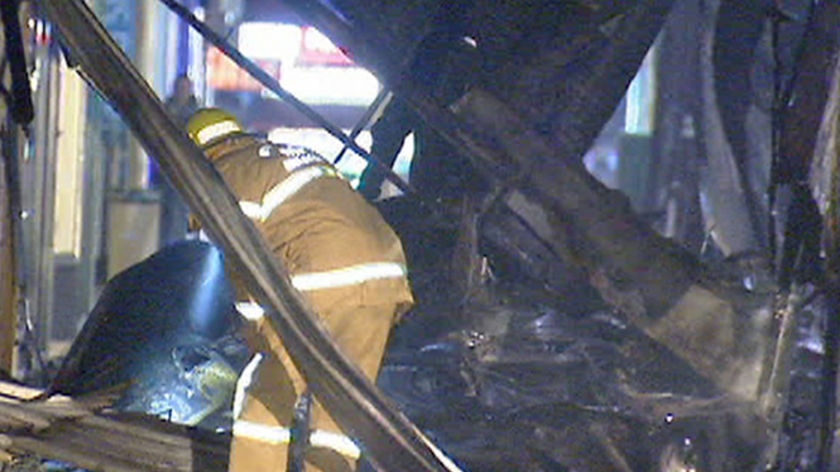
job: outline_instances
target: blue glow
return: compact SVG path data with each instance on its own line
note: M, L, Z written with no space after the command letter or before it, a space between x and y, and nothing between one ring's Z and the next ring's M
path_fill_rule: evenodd
M202 263L202 270L199 272L201 279L193 294L193 298L189 305L189 315L192 326L202 332L213 331L213 327L224 314L219 312L225 309L220 303L221 295L228 290L227 281L221 252L213 247L207 254Z

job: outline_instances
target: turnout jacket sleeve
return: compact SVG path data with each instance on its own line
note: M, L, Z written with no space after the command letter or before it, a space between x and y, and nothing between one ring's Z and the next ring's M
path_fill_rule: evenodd
M288 152L256 138L237 139L213 148L211 156L219 172L239 200L243 210L256 224L275 255L282 259L291 276L293 285L304 293L317 311L394 303L408 309L413 300L407 277L406 261L400 240L376 209L339 176L331 165L313 153L297 151ZM235 273L233 282L238 283Z

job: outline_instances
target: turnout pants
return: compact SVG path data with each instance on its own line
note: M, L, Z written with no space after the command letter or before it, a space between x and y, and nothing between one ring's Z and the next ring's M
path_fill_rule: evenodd
M294 405L298 397L306 390L306 383L291 361L277 334L266 319L262 318L250 326L249 340L259 353L243 372L238 383L234 409L234 429L229 472L286 472ZM318 313L344 355L351 359L373 381L377 376L391 328L402 307L394 302L381 305L334 309ZM342 472L355 470L360 450L349 437L344 434L316 398L311 408L309 445L305 457L307 472Z

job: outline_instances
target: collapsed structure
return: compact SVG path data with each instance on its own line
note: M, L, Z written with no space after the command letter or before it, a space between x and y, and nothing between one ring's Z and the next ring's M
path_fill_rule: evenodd
M411 393L398 384L400 366L413 365L407 353L420 348L431 311L462 313L453 331L466 336L430 338L444 358L477 361L457 374L468 379L454 385L466 408L480 405L499 415L499 393L490 386L494 376L518 363L506 356L505 341L547 346L584 363L561 362L547 353L533 353L510 378L511 402L533 406L517 410L532 437L547 441L529 454L491 446L492 457L445 442L456 431L439 417L447 409L417 410L408 415L427 433L437 431L455 461L470 470L491 470L515 456L522 470L636 470L694 456L708 471L808 465L816 470L829 468L833 433L837 303L835 106L837 29L840 13L830 3L794 2L768 16L761 3L641 0L634 2L571 1L565 2L417 2L303 1L286 2L369 69L412 110L440 154L419 157L416 167L467 173L453 189L431 185L440 175L411 182L417 193L381 206L415 252L416 274L431 273L428 287L417 281L420 300L440 289L435 278L460 281L438 305L421 303L383 375L383 388L411 412ZM82 2L41 2L48 19L59 29L68 57L132 127L233 261L249 270L252 285L316 392L342 425L355 433L374 465L386 470L447 470L448 464L386 397L364 381L334 348L294 291L228 193L165 114L159 102ZM602 184L583 165L582 158L610 117L657 36L661 65L689 56L691 69L662 67L658 107L657 162L650 166L650 185L629 197ZM534 365L547 360L551 376L570 368L566 382L586 378L603 393L565 391L551 402L530 402L520 396ZM516 282L554 297L545 310L523 314L522 300L542 300L504 292ZM650 434L644 445L632 444L636 431L672 423L677 438L703 438L702 453L664 433ZM533 418L558 408L569 410L551 419L571 426L551 428ZM430 230L443 227L452 237L429 252ZM653 226L637 211L664 213ZM497 273L497 283L489 283L484 256ZM728 447L713 443L723 430L732 441ZM25 96L14 92L6 102L20 106ZM441 260L458 260L456 275ZM476 416L474 424L486 427L496 423ZM419 222L415 215L428 209L432 216ZM714 244L717 259L701 251ZM668 373L648 384L643 376ZM748 443L757 453L739 456ZM13 202L14 186L8 186L7 201ZM432 66L414 60L433 56ZM447 349L468 348L453 357ZM599 360L613 366L601 373ZM471 436L458 430L465 445ZM601 454L582 454L594 446Z

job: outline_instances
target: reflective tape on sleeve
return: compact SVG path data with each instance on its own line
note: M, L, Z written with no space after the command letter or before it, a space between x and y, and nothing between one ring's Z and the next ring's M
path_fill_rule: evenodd
M308 291L357 285L372 280L406 277L406 269L404 265L398 263L384 262L377 262L350 266L327 271L298 274L291 277L292 285L300 291Z
M369 281L393 278L402 278L406 276L406 268L403 264L388 262L378 262L350 266L333 270L298 274L291 276L291 283L298 290L302 292L333 288L345 287L362 284ZM265 311L259 304L252 302L237 302L234 307L246 320L256 321L265 317Z
M235 305L235 309L246 319L251 321L255 321L259 320L263 318L265 313L263 308L259 304L252 302L236 302Z
M291 440L291 429L281 426L272 426L245 420L235 420L233 427L233 435L237 438L245 438L273 445L289 444ZM347 436L342 434L319 430L310 431L309 442L310 447L315 447L333 450L345 457L356 460L361 456L361 449Z
M309 442L310 446L331 449L348 458L357 459L361 456L361 452L358 446L346 435L320 430L315 430L310 433Z
M291 440L291 429L281 426L272 426L245 420L235 420L233 426L233 437L238 438L245 438L273 445L289 444ZM357 444L349 437L343 434L320 430L312 430L309 437L309 446L333 450L343 456L357 461L361 455L361 451ZM449 472L462 472L461 468L456 464L421 433L420 436L426 445Z
M253 381L254 375L263 358L262 353L256 353L253 357L242 371L237 381L234 395L233 410L233 416L235 420L240 416L244 406L246 391L250 386Z
M253 220L261 221L263 218L263 209L261 204L249 201L240 201L239 204L241 211L248 217Z
M309 183L321 177L328 176L337 177L336 171L329 167L320 165L303 168L291 174L282 181L270 189L263 197L260 203L249 201L239 201L241 210L250 218L259 221L264 221L268 219L275 209L298 192Z
M245 420L235 420L233 426L233 436L237 438L247 438L274 445L289 444L291 437L291 432L289 428L277 426L271 426Z
M313 166L304 168L292 173L280 183L273 187L263 198L262 204L264 215L263 219L268 218L273 211L275 209L309 183L323 176L336 176L336 172L331 168L324 166Z

